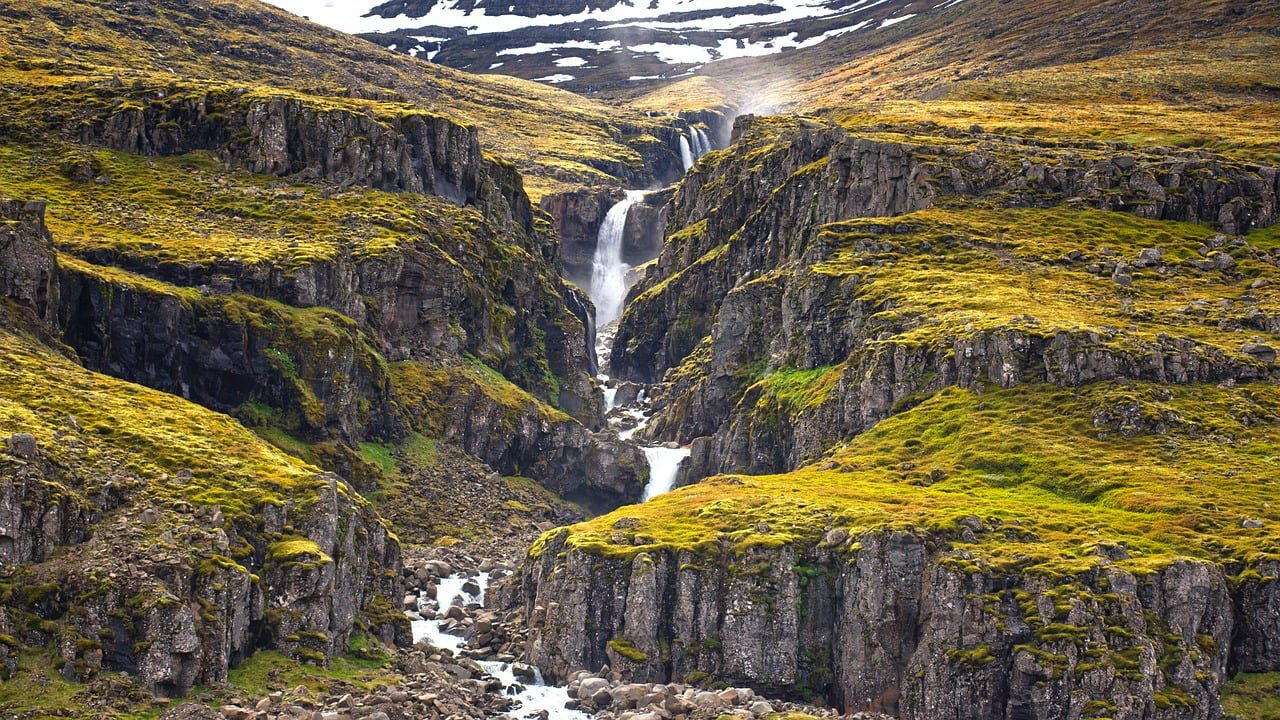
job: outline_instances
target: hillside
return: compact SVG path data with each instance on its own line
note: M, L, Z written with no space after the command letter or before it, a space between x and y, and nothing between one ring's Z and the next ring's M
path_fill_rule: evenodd
M31 127L26 111L42 113L38 127L56 118L54 107L73 113L128 98L144 100L164 95L171 82L206 84L227 91L265 92L274 88L352 102L424 106L463 124L480 127L485 148L514 161L528 175L535 194L567 184L651 183L655 173L666 182L676 179L669 167L680 168L672 120L624 112L544 85L501 76L474 77L378 48L373 44L323 28L253 0L212 0L208 2L143 4L69 0L65 2L17 0L0 11L0 48L4 83L10 94L25 101L6 108L2 119L8 129Z
M869 18L868 30L760 58L726 59L613 106L519 78L469 75L322 28L251 0L17 1L0 8L0 310L0 677L0 710L22 717L485 717L524 714L478 660L571 684L575 707L601 720L709 720L726 712L770 720L794 711L904 720L1210 720L1272 718L1280 679L1280 512L1274 487L1280 444L1280 112L1276 8L1238 0L1139 7L1119 0L826 4L827 18ZM438 608L463 639L457 653L413 642L403 617L466 574L490 604ZM598 329L589 287L604 262L635 280L618 324ZM678 487L640 504L670 456ZM608 225L619 257L597 258L598 231ZM385 14L426 13L435 3L390 3Z

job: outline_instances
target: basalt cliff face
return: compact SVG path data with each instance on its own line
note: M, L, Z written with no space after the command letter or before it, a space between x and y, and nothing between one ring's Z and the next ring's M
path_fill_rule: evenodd
M670 203L669 240L656 264L633 291L631 310L621 322L610 366L619 377L654 383L673 370L649 435L695 443L694 478L717 472L779 472L821 455L836 440L861 432L888 415L896 403L921 390L1041 381L1066 386L1122 378L1188 383L1271 378L1275 360L1264 348L1218 347L1165 333L1136 333L1132 345L1120 346L1115 328L1021 327L1008 323L904 341L922 322L914 312L904 319L858 275L831 271L839 253L843 219L898 216L981 197L1015 208L1088 207L1152 219L1211 224L1223 231L1202 244L1201 256L1181 261L1181 270L1229 280L1235 276L1238 255L1274 265L1270 251L1231 237L1275 223L1279 185L1275 168L1206 155L1119 147L1044 148L1014 139L943 132L937 146L855 137L835 125L792 123L754 128L745 121L736 150L699 165ZM779 423L774 413L751 413L770 403L751 368L839 368L827 379L839 386L804 413ZM1126 286L1140 270L1175 271L1154 243L1124 255L1090 257L1078 250L1042 260ZM908 219L867 224L853 251L889 262L920 238L922 252L935 252L921 226ZM1222 323L1267 334L1274 330L1272 315L1246 298Z
M533 635L531 658L558 677L577 667L609 664L643 681L660 682L700 673L780 694L817 694L847 711L881 711L909 718L1058 718L1100 716L1124 718L1219 718L1218 692L1229 671L1275 671L1278 661L1256 630L1273 627L1280 608L1269 601L1268 581L1228 579L1217 564L1185 560L1142 575L1106 565L1065 579L975 568L966 552L943 550L938 539L911 532L869 532L856 537L835 529L817 543L712 554L644 550L630 557L613 559L566 545L563 535L549 540L525 577ZM972 518L977 533L994 531Z
M553 676L606 664L647 682L709 678L910 718L1219 718L1222 684L1238 671L1280 671L1268 647L1279 611L1271 602L1271 539L1205 541L1205 533L1255 532L1264 526L1266 469L1241 467L1223 484L1207 479L1205 427L1188 415L1190 398L1236 397L1270 417L1276 378L1273 225L1280 191L1274 167L1206 153L1102 143L1063 144L928 125L848 127L827 120L740 120L732 147L702 159L671 198L664 251L632 293L613 351L612 374L660 385L648 437L691 444L689 480L734 472L541 538L523 576L531 659ZM1140 457L1188 479L1187 506L1147 504L1150 481L1114 468ZM1234 459L1249 442L1274 442L1272 425L1245 419L1214 443ZM1149 512L1190 529L1186 546L1128 514ZM1181 516L1202 503L1227 514L1214 522ZM1223 500L1245 486L1260 492L1228 510Z
M46 305L63 296L57 260L41 203L4 202L0 210L8 228L4 249L22 260L0 264L5 292L6 381L42 404L24 413L20 399L5 402L5 423L15 423L0 464L6 479L0 505L0 557L15 571L5 576L6 604L2 622L7 643L7 675L15 673L18 647L53 646L65 678L85 680L104 670L130 672L157 695L183 694L194 684L226 681L228 668L264 646L320 661L345 647L354 632L369 632L393 642L407 630L390 611L390 599L399 591L399 545L370 506L336 476L309 469L266 445L228 420L183 401L93 374L40 343L58 328ZM159 413L164 431L140 431L133 413ZM208 442L204 457L190 450Z

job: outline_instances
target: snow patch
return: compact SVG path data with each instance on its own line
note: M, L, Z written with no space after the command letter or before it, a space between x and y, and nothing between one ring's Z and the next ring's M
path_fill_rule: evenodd
M585 58L574 56L558 58L553 63L558 67L581 67L587 65L588 62Z
M536 81L556 84L571 81L576 79L574 75L564 74L555 74L542 77L535 78Z
M878 29L882 29L894 25L912 18L916 16L916 14L908 14L895 18L885 19L881 24Z

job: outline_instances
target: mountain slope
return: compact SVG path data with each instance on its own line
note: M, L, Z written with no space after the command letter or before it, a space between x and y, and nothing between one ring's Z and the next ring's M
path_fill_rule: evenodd
M476 78L380 49L372 44L306 22L257 2L242 0L154 4L18 0L0 10L0 52L6 57L4 82L12 92L51 108L49 93L54 87L64 106L70 93L87 102L86 86L120 87L121 93L163 90L171 81L211 81L246 87L287 87L313 95L404 102L428 107L461 123L480 126L485 145L516 162L531 178L531 184L649 182L657 163L649 154L665 152L678 169L678 147L653 140L671 126L669 120L620 111L543 85L500 76Z
M1280 660L1264 649L1276 632L1270 587L1276 572L1274 497L1276 285L1277 153L1273 8L1249 3L1186 4L1176 16L1117 3L965 2L948 23L917 17L876 36L850 36L765 61L729 60L638 99L640 108L686 103L709 88L748 107L806 108L813 116L739 118L732 146L700 159L671 198L664 250L632 292L613 350L610 374L658 384L648 437L690 445L689 488L546 535L532 550L524 586L533 657L553 674L605 662L652 682L684 677L739 683L906 718L1217 718L1229 689L1276 677Z

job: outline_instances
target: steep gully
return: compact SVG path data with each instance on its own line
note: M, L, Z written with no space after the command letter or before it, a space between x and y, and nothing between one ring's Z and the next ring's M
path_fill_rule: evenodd
M595 308L596 339L595 350L598 358L608 358L629 287L634 283L633 267L623 260L623 247L630 210L648 194L642 190L629 190L609 209L599 229L588 291ZM447 615L453 606L484 605L491 574L482 572L473 576L460 573L441 578L432 598L429 591L421 593L417 613L411 613L414 643L425 642L459 655L466 645L465 638L446 629ZM508 695L519 704L521 717L537 715L555 720L587 720L592 716L577 708L564 685L548 685L537 668L525 667L529 674L517 675L512 664L494 660L479 660L478 665L500 682ZM629 442L648 422L645 390L637 388L627 394L628 403L619 402L619 387L603 372L596 376L604 386L605 410L620 439ZM673 489L690 453L689 448L669 443L642 447L649 466L649 478L643 490L642 502ZM696 128L680 138L681 154L686 171L703 155L713 149L708 134Z

